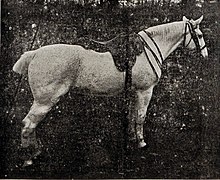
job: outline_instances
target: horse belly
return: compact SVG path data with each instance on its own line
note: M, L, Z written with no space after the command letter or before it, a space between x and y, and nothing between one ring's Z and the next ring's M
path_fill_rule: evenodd
M89 90L92 93L102 93L107 94L116 93L122 91L124 87L124 73L118 71L115 66L111 56L109 53L99 53L92 51L87 51L88 54L84 54L84 57L82 58L80 68L78 74L79 72L75 86L76 87Z

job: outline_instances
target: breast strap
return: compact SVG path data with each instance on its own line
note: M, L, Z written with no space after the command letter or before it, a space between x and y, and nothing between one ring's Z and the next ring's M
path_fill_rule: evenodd
M157 81L158 81L161 74L161 71L163 58L162 54L158 46L154 40L146 30L144 30L138 33L138 34L143 44L144 48L144 52L147 59L152 69L156 75L157 77ZM149 40L152 42L160 57L161 61L159 59L155 52L153 51L152 47L150 47L149 43L146 41ZM146 49L148 49L153 56L155 61L151 60L148 55Z

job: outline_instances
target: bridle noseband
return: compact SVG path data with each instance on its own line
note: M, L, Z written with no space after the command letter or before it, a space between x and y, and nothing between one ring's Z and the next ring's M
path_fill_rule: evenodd
M185 27L184 38L183 42L183 46L186 47L190 44L191 40L193 40L195 44L197 52L200 53L205 47L206 49L206 45L205 45L202 47L201 48L199 42L195 29L197 28L194 28L192 23L189 21L187 21ZM187 28L187 26L191 35L191 38L187 44L186 44Z

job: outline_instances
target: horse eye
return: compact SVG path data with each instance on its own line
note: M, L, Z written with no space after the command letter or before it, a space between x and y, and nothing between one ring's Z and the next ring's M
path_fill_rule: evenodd
M201 34L199 34L198 37L200 39L204 36Z

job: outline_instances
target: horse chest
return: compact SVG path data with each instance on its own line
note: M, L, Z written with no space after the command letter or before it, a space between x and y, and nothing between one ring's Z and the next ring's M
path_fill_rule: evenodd
M141 55L137 57L137 61L132 70L133 84L136 88L147 89L151 86L156 84L158 80L159 77L157 77L157 76L153 70L151 66L143 53ZM158 75L160 76L161 74Z

